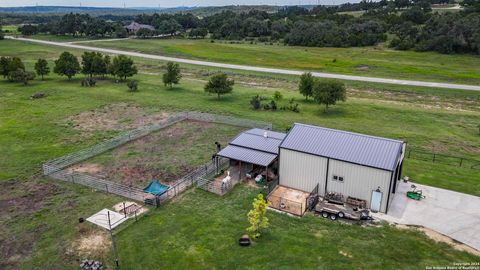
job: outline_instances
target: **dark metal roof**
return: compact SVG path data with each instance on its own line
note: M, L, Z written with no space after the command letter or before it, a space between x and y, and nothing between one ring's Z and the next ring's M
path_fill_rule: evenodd
M316 155L353 163L382 169L392 171L395 169L396 163L403 147L403 142L401 141L349 132L320 127L296 123L283 141L280 147Z
M260 129L254 129L248 130L242 133L232 140L229 144L241 147L262 151L275 154L278 154L278 149L280 144L286 135L287 134Z
M228 158L258 165L263 166L268 166L277 158L277 154L274 154L256 150L240 147L232 145L229 145L222 150L216 155Z

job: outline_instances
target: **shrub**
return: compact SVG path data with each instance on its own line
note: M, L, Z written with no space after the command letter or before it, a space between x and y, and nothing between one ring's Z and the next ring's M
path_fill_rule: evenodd
M277 111L277 105L275 101L273 99L270 103L270 108L275 111L276 109Z
M96 84L96 80L94 78L88 77L84 79L81 82L81 86L86 87L94 87Z
M128 91L131 92L137 92L138 90L138 85L137 81L133 80L131 80L127 83Z
M259 95L257 95L251 98L250 103L253 109L256 110L260 109L261 107L261 99Z
M296 101L292 98L291 100L290 98L289 105L288 104L287 109L293 112L297 112L296 113L300 112L299 108L299 104L294 102Z
M279 101L283 99L283 96L281 92L279 91L275 91L273 95L273 100L275 101Z
M28 81L33 80L35 77L35 73L25 71L19 68L15 71L10 71L8 77L9 81L14 82L21 82L25 85L29 84L28 83Z

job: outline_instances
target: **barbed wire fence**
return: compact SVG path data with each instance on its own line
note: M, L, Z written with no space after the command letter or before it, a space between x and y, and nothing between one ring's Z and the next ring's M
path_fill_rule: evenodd
M58 158L47 162L42 165L43 175L59 180L87 186L104 192L111 193L148 204L157 206L183 192L201 178L216 172L218 169L214 162L210 162L201 166L174 182L175 184L169 188L166 192L158 196L145 192L139 188L120 184L116 182L82 173L76 172L68 168L71 166L145 136L153 132L158 131L185 120L190 120L230 125L248 128L253 128L272 129L272 124L265 122L200 112L180 112L165 119L156 124L143 127L128 131L113 138L93 146Z

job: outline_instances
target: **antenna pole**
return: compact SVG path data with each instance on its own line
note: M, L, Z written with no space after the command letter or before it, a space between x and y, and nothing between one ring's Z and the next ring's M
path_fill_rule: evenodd
M110 211L107 211L108 221L110 234L111 236L112 246L114 254L115 260L116 269L118 270L120 269L119 265L118 256L117 254L115 242L113 236L112 228L111 226Z

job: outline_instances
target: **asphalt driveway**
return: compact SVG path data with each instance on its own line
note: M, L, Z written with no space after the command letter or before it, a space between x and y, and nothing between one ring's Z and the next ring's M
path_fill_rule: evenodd
M378 215L379 218L392 222L409 225L420 225L429 228L479 250L480 250L480 197L475 196L438 188L417 184L417 189L422 190L426 198L420 201L413 200L406 197L406 192L411 190L411 183L405 183L401 182L390 207L387 215Z

